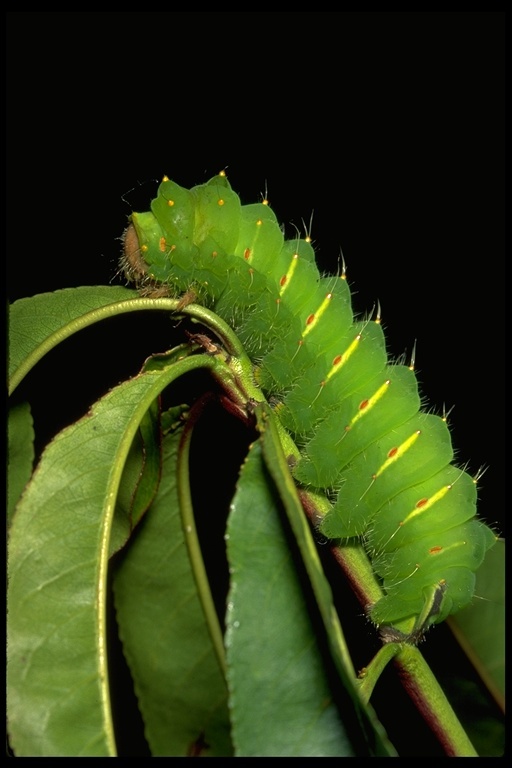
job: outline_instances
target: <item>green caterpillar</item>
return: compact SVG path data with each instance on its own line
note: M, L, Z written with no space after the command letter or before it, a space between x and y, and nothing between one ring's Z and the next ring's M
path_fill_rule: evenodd
M148 213L133 213L126 233L122 266L128 278L144 291L170 291L173 296L186 295L212 309L233 327L254 363L254 377L299 448L302 457L292 470L297 484L326 496L333 503L320 528L329 538L361 537L376 573L382 581L385 596L372 606L368 615L379 626L415 617L420 631L464 607L473 599L476 571L497 536L476 517L476 480L452 464L453 451L448 427L444 418L422 411L417 381L412 367L388 361L380 318L358 320L353 317L350 292L344 273L334 276L320 276L309 238L286 239L267 201L243 206L223 173L188 191L165 177Z

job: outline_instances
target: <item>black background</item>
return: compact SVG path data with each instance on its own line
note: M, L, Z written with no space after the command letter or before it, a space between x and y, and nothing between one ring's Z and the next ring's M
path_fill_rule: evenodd
M131 210L145 210L164 173L186 187L200 183L223 168L244 203L258 200L264 191L288 232L312 218L312 234L322 270L337 270L341 248L360 313L380 302L391 355L409 354L416 341L416 365L426 404L438 412L453 407L450 418L458 459L474 472L489 467L481 482L480 515L504 532L504 336L505 314L504 251L504 12L233 13L51 13L13 12L7 13L7 296L10 300L61 287L115 282L121 235ZM71 381L76 398L84 386L96 396L123 376L126 355L139 355L126 369L134 373L155 345L144 346L156 329L138 322L92 338L86 362L64 349L66 380L41 379L46 412L62 410L61 423L73 417L64 400ZM96 386L96 370L108 372Z

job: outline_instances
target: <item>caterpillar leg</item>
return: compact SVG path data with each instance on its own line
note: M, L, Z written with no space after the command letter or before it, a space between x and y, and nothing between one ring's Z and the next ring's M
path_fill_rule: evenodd
M415 645L421 642L427 629L431 625L432 621L441 611L447 585L445 580L442 580L436 584L432 585L424 590L424 605L420 614L417 618L412 632L407 636L406 641Z

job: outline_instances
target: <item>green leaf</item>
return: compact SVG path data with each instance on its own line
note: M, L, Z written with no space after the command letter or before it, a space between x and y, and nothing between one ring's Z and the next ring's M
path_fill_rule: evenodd
M8 492L7 507L7 514L8 524L10 524L15 506L31 476L34 457L34 436L33 423L29 403L20 403L10 409L8 417L8 477L7 488Z
M123 469L123 473L118 494L109 551L110 556L125 545L135 527L150 505L157 492L160 476L160 431L158 414L160 405L155 401L144 415L132 444Z
M18 300L9 307L9 393L12 393L25 376L40 359L58 344L78 331L104 319L126 313L151 310L177 312L204 323L214 331L222 341L228 353L241 350L240 343L229 326L217 316L202 306L192 304L181 308L178 299L140 297L138 292L121 286L84 286L76 288L69 288ZM252 368L247 358L243 364L250 379Z
M355 673L350 656L334 606L330 585L325 577L312 535L298 496L295 483L290 473L287 461L283 453L275 421L269 407L263 404L258 407L258 423L261 434L263 454L267 468L278 489L308 573L333 651L338 662L338 668L348 685L355 679Z
M11 305L9 311L9 372L10 392L12 392L27 373L48 351L77 331L108 315L97 310L136 297L138 292L119 286L85 286L83 287L65 289L21 299Z
M471 605L450 618L449 624L456 637L500 707L504 712L505 704L505 540L499 539L494 547L487 552L485 559L476 575L475 597Z
M262 449L266 467L277 488L309 578L328 638L332 657L345 689L351 698L356 711L367 733L375 755L395 755L395 751L373 710L361 697L355 682L355 673L334 603L330 586L324 574L312 535L284 454L276 422L268 405L261 404L256 407L258 428L261 434Z
M179 437L178 433L165 437L162 479L157 497L139 527L130 545L123 554L114 578L115 605L125 655L132 673L141 711L145 722L145 733L153 756L183 756L195 754L210 756L229 756L232 752L229 730L226 685L213 648L191 568L181 523L176 486L176 456Z
M262 463L260 443L255 443L243 467L228 521L226 538L231 574L231 586L228 598L226 639L229 688L236 756L349 756L355 754L350 734L343 727L332 694L288 541L280 519L280 511L269 485L269 478Z
M64 430L49 444L14 514L9 541L8 578L8 719L11 744L17 756L94 756L115 754L115 748L109 692L106 647L106 612L108 560L112 522L118 489L126 457L143 416L163 388L178 376L195 368L215 366L213 359L200 356L178 362L162 372L146 372L113 389L80 421Z

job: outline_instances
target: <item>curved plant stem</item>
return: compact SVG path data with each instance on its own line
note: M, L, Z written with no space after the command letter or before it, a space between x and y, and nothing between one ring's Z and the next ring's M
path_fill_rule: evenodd
M223 636L208 579L195 524L190 484L189 468L190 446L194 427L212 395L208 393L195 403L191 410L183 431L178 452L177 467L177 488L184 535L200 599L204 612L214 648L221 669L225 677L227 672Z
M364 702L368 704L376 684L384 669L394 656L396 656L401 647L396 643L390 643L382 646L368 665L359 674L359 691Z
M418 648L404 643L394 660L404 687L420 712L435 734L448 756L479 756L475 750L433 673Z
M26 356L12 374L9 383L9 395L13 392L30 370L50 351L60 343L78 332L103 320L132 312L153 310L166 311L184 316L188 316L193 320L205 323L218 337L229 354L245 356L240 342L229 326L212 312L198 305L191 305L181 309L179 299L136 297L120 301L116 301L96 308L70 320L44 338Z
M403 685L416 707L430 727L448 756L478 756L462 726L436 679L418 648L406 643L401 644L391 642L383 645L360 676L359 690L364 702L369 702L375 686L386 665L393 659L397 668Z

